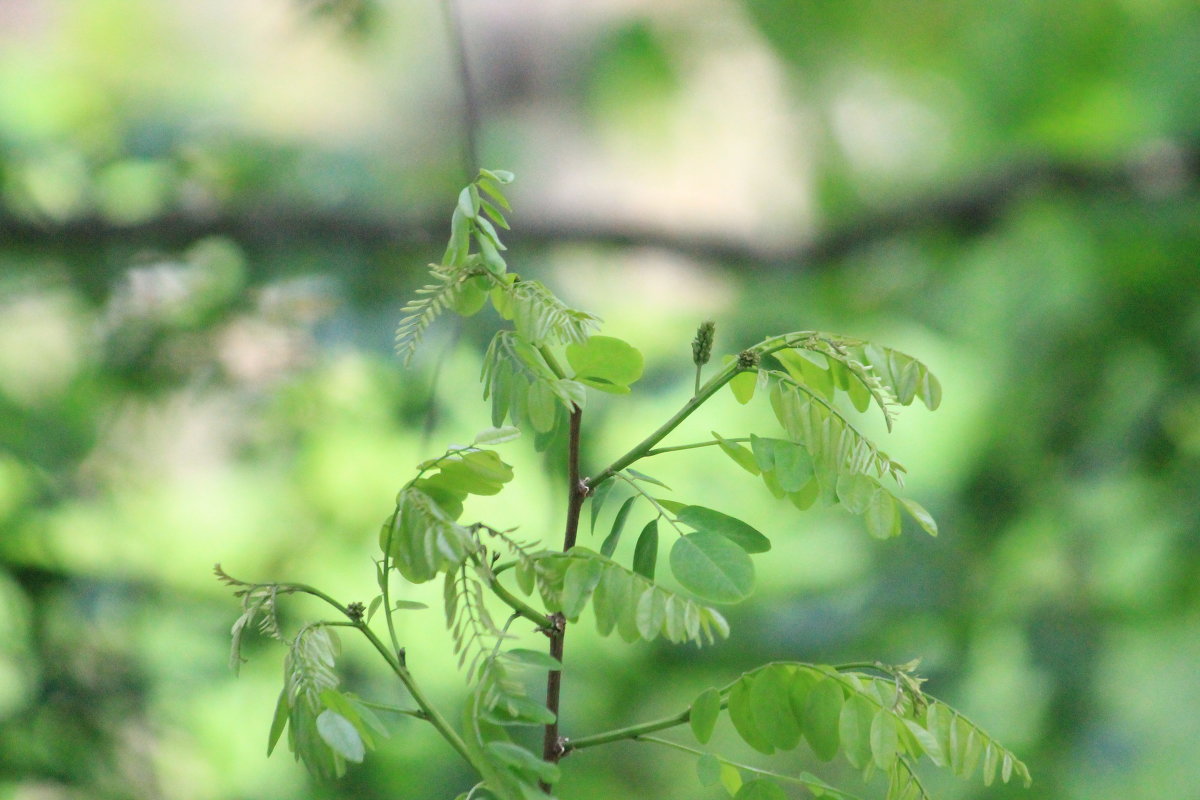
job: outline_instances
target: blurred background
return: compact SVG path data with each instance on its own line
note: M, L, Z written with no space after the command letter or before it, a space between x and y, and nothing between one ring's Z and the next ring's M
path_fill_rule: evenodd
M923 358L945 383L941 410L909 409L883 447L910 468L909 492L939 518L943 535L876 542L839 510L798 513L712 449L647 464L683 501L702 502L750 520L775 538L755 600L729 610L731 640L706 650L600 639L587 619L568 637L563 730L575 736L668 713L766 659L903 662L920 655L929 692L953 703L1026 759L1036 779L1030 791L929 777L939 799L1192 797L1200 783L1200 468L1200 7L1190 0L1014 0L996 3L787 2L776 0L532 2L408 0L0 0L0 799L452 798L474 781L426 725L392 718L393 737L337 784L315 781L283 751L264 757L283 648L252 637L240 678L226 664L237 603L210 575L216 560L238 578L316 583L344 601L371 599L376 530L415 464L489 425L476 380L494 316L437 326L410 370L391 353L399 309L441 251L473 145L483 166L514 171L510 268L545 282L645 352L649 366L630 403L597 397L586 413L585 468L598 469L654 428L691 393L690 341L698 321L716 319L718 352L734 352L774 332L816 328L876 339ZM561 797L718 798L695 781L693 758L625 742L570 757ZM502 446L519 477L502 495L471 505L466 515L556 542L564 516L559 465L521 440ZM413 672L450 709L464 690L442 631L437 587L419 586L404 595L432 606L402 619ZM774 432L768 409L720 397L670 441ZM346 641L341 670L350 689L384 703L405 698L359 641ZM881 789L802 752L761 759L718 730L733 756L786 772L807 769L869 797ZM294 599L284 606L291 629L323 611Z

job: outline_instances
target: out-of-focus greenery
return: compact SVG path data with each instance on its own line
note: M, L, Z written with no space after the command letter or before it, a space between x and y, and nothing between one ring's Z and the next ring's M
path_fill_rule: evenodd
M756 603L731 610L732 641L710 649L617 645L579 624L567 643L563 725L568 736L676 711L700 690L770 658L905 661L921 654L930 692L953 702L1024 757L1036 778L1033 790L934 782L937 797L1117 798L1175 796L1199 784L1200 528L1200 186L1200 8L1184 0L1119 0L936 4L747 2L504 4L460 0L483 162L518 173L509 262L607 319L648 356L638 415L589 408L584 460L595 468L640 439L691 391L690 337L700 319L718 320L717 349L732 352L772 331L814 327L861 334L921 355L944 380L943 409L905 414L887 448L911 469L910 489L941 521L941 538L871 542L844 515L794 512L713 453L709 463L662 456L655 473L685 498L711 496L777 539ZM464 179L462 86L440 5L431 2L12 1L0 4L0 798L449 797L469 787L469 774L419 721L395 720L393 738L338 784L320 784L264 744L280 677L280 649L252 639L240 679L227 670L227 635L237 607L209 573L214 560L241 578L306 580L348 601L371 596L376 529L413 464L488 425L476 388L484 323L438 329L410 371L390 354L400 304L441 251L448 201ZM703 797L690 762L628 742L607 755L583 751L565 761L561 797ZM566 504L553 465L513 446L518 480L478 513L553 542ZM409 665L449 705L463 689L431 610L408 616ZM363 648L347 646L347 682L364 697L403 699ZM756 418L730 400L679 435L745 427ZM292 624L318 611L298 600L284 609Z

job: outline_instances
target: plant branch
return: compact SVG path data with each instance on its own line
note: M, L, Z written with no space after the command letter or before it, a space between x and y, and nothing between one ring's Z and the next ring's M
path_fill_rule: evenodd
M845 800L862 800L856 796L843 792L811 775L806 775L802 777L783 774L737 762L731 761L719 756L715 756L720 762L744 771L807 787L818 787L825 794ZM661 745L694 755L709 755L705 751L679 743L653 736L635 736L633 741L642 741Z
M402 660L402 651L395 653L391 652L385 643L360 619L356 619L350 614L348 609L332 597L316 588L305 584L279 584L280 589L309 594L323 600L351 620L349 626L357 628L384 658L412 697L425 717L467 763L477 770L481 769L465 745L464 741L423 692Z
M715 440L701 442L674 446L654 448L645 453L644 457L654 456L671 452L675 452L719 445L720 441ZM740 443L752 441L749 437L736 437L734 438L726 438L725 442Z
M568 448L568 506L563 548L564 553L575 545L582 506L589 492L587 484L581 479L579 467L580 434L582 410L574 405L570 417ZM561 688L561 670L549 670L547 678L546 708L554 715L554 721L545 726L543 745L543 760L556 764L565 752L559 733L559 715ZM550 655L561 664L563 660L566 621L561 613L554 615L555 624L548 627L547 634L550 638ZM538 785L549 794L550 785L543 781Z
M564 748L568 752L627 739L634 739L646 734L678 726L687 723L690 719L690 708L673 716L652 721L637 724L585 737L569 740L564 743ZM723 701L721 707L726 707L728 701Z
M645 439L611 464L593 478L588 479L587 486L589 490L593 490L616 473L624 469L648 454L651 449L671 432L741 370L736 359L727 365L711 379L668 420Z

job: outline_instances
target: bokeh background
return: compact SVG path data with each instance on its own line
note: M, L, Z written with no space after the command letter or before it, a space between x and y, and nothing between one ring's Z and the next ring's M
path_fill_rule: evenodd
M921 655L930 691L954 703L1024 757L1036 777L1032 790L929 778L939 798L1115 799L1194 796L1200 784L1200 270L1200 8L1191 0L1007 0L991 3L560 0L260 0L0 0L0 799L452 798L473 780L421 722L392 719L393 737L337 784L314 781L283 752L264 758L267 730L282 671L279 645L252 639L239 679L227 667L228 632L238 605L210 574L213 561L246 580L306 580L347 601L372 597L374 535L414 464L488 425L475 380L494 316L438 326L410 370L390 350L400 307L440 252L473 144L483 165L515 171L510 264L594 313L647 354L648 370L631 401L602 398L588 409L584 462L595 469L638 440L690 394L690 337L701 319L718 321L718 350L732 353L772 332L816 328L877 339L924 358L946 385L943 409L908 411L884 446L910 469L909 491L940 519L943 535L876 542L839 511L796 513L712 449L646 466L680 497L746 517L776 539L755 600L730 610L731 640L707 650L601 640L587 620L570 631L563 722L569 736L677 711L697 693L767 659L905 661ZM629 742L569 758L561 797L718 798L696 782L691 758ZM467 514L554 542L563 521L560 467L520 441L503 446L519 480ZM406 593L433 606L404 617L402 632L415 674L450 709L462 694L430 587ZM722 397L671 441L772 432L769 412ZM403 703L403 695L360 642L345 642L345 683L377 701ZM723 731L733 755L783 771L809 769L854 789L858 779L799 752L767 760L739 749ZM291 626L322 612L298 599L284 609Z

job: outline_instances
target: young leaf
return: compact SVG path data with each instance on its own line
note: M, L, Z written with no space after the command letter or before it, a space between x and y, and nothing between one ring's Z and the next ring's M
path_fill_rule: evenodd
M801 444L777 439L772 441L774 453L773 458L774 471L780 487L785 492L795 492L805 486L813 477L813 464L808 452Z
M567 619L573 621L577 619L591 597L601 577L602 563L595 558L574 558L564 577L562 599L562 612Z
M730 764L722 762L721 765L720 782L730 796L734 796L740 789L742 785L741 775L738 769Z
M745 675L734 684L729 694L728 711L730 719L740 737L752 748L767 755L773 754L776 749L760 729L754 715L754 707L751 699L752 675Z
M594 533L597 519L602 508L617 481L609 480L601 484L593 489L590 495L590 523L592 532Z
M721 708L721 695L715 688L709 688L702 692L691 704L689 715L689 722L694 736L699 743L706 744L710 739Z
M770 540L756 529L741 520L711 509L695 505L689 505L679 510L676 514L678 520L698 530L721 534L736 544L748 553L761 553L769 551L771 547Z
M880 487L872 496L865 511L865 515L868 531L874 538L885 539L899 535L901 528L901 522L898 505L895 498L890 493Z
M672 548L669 557L672 573L681 585L702 599L719 603L737 603L749 597L754 585L754 567L749 557L743 549L721 534L708 531L699 531L678 538Z
M758 729L773 746L782 750L794 749L800 741L801 730L789 706L789 690L791 679L791 668L781 664L773 664L762 669L755 675L750 691L750 700Z
M733 800L788 800L787 794L773 781L763 778L757 778L743 784L735 795Z
M288 722L290 710L286 688L281 691L277 701L275 712L269 734L267 757L271 755Z
M637 602L636 615L637 628L642 638L648 641L655 639L663 627L667 613L667 599L664 593L652 587L644 590Z
M754 394L757 382L757 374L754 370L740 372L729 381L730 388L738 402L743 405L749 403Z
M760 474L760 469L752 452L741 444L729 441L713 431L712 433L722 451L736 463L747 471L756 476Z
M637 349L620 339L607 336L593 335L584 343L570 343L566 349L566 359L575 372L574 379L585 384L610 393L628 393L630 385L641 377L644 367L644 358Z
M493 445L513 440L520 436L520 429L512 426L490 428L479 433L475 438L473 442L474 445Z
M649 521L641 532L635 546L632 567L634 572L650 580L654 580L658 551L658 523L657 518Z
M900 502L912 518L930 535L936 537L938 533L937 523L927 510L914 500L900 498Z
M624 472L639 481L653 484L669 490L671 488L661 481L649 475L631 468L627 468Z
M626 499L618 511L614 519L613 525L609 534L601 545L600 552L607 557L611 557L615 551L632 507L639 495L635 495Z
M841 686L838 681L832 678L827 678L817 683L809 693L804 714L803 727L804 735L816 755L824 761L831 761L839 750L840 740L840 716L844 698Z
M705 753L698 758L696 766L698 780L702 786L707 787L715 785L720 781L721 775L721 762L714 756L710 753Z
M876 714L870 728L870 740L874 763L882 770L888 769L896 757L898 746L898 735L893 714L886 709L881 708Z
M562 670L562 663L543 651L521 648L514 648L499 654L504 658L529 667L548 670Z
M842 709L839 722L839 732L842 749L849 763L856 768L863 769L872 759L871 728L877 708L862 695L855 693L847 700Z
M361 763L365 754L365 747L358 731L350 721L340 714L331 710L325 710L316 718L316 727L320 736L333 751L347 760L356 763Z

